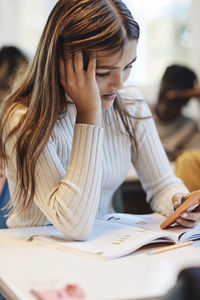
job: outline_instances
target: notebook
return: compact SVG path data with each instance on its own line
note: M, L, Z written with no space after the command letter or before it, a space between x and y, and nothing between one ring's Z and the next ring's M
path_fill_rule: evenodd
M185 228L175 225L168 229L162 230L159 225L166 219L161 214L156 213L145 215L138 215L117 213L107 215L101 220L95 220L92 232L89 238L85 241L72 241L59 231L53 226L47 226L35 227L34 232L35 234L27 237L27 242L53 247L60 250L73 249L77 251L81 251L107 259L113 259L118 258L133 252L146 245L153 244L154 248L157 243L165 245L166 244L183 242L200 238L200 224L194 228Z

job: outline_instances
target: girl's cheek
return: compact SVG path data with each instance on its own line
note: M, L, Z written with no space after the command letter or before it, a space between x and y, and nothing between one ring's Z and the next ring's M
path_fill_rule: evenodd
M99 89L101 93L101 89L102 91L105 85L106 80L105 79L96 77L96 81Z
M126 81L128 78L131 72L131 70L128 70L127 72L126 70L123 76L123 81Z

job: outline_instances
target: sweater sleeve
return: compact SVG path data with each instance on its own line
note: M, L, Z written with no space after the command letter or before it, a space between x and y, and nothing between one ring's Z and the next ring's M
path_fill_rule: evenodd
M94 125L82 124L75 124L71 154L67 168L67 170L64 169L57 154L55 144L51 137L39 157L36 165L35 180L36 187L34 199L34 202L46 217L57 229L70 238L78 240L83 240L87 238L91 232L98 205L100 195L102 171L103 128ZM16 137L8 139L6 148L8 154L13 157L10 160L10 169L7 174L15 174L9 178L12 186L16 186L16 166L13 149ZM38 221L34 222L34 218L37 220L36 212L32 209L27 217L21 216L14 216L20 220L23 227L23 219L30 219L30 223L25 226L34 226L38 225ZM15 204L16 199L12 199L12 203Z
M172 196L176 193L188 193L187 189L180 180L175 175L167 157L161 142L153 119L148 105L144 101L140 101L136 104L137 108L135 114L139 118L133 125L135 129L138 148L138 157L133 155L133 162L142 185L147 195L147 201L150 201L153 210L167 216L173 212Z
M46 146L39 158L36 169L36 188L35 201L49 221L62 232L69 237L78 240L83 240L87 238L91 232L98 205L100 195L102 170L101 169L103 134L103 129L93 125L81 124L75 124L72 151L67 170L63 170L62 166L56 153L54 146L51 142Z

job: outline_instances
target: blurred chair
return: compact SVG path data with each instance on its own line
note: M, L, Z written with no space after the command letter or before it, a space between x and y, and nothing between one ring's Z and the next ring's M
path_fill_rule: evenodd
M122 213L124 212L123 201L121 189L121 187L119 187L114 194L112 200L113 207L114 211L118 213Z
M199 300L200 298L200 267L192 267L194 268L189 268L182 270L178 276L177 283L167 294L167 295L163 297L163 300Z
M6 221L6 220L5 216L8 211L7 209L3 210L4 207L8 202L10 198L9 188L8 187L8 183L5 177L2 180L5 182L2 182L2 190L0 196L0 229L5 228L7 228Z
M190 192L192 192L200 189L200 151L198 150L191 149L183 152L178 156L175 162L175 172L176 176L180 178L186 186Z

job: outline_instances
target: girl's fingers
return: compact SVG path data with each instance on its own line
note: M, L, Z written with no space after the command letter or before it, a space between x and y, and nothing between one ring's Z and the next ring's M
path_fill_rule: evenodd
M88 64L87 73L89 76L94 78L96 73L96 52L92 52L91 51L89 60Z
M67 77L70 78L75 75L76 76L80 77L79 78L85 73L84 68L83 54L82 51L76 51L72 57L72 54L69 54L67 59L64 64L65 64L65 71L66 77L68 73L69 74L71 75ZM91 52L88 64L88 68L87 69L86 74L89 75L89 78L95 78L96 70L96 52ZM63 71L63 67L62 65L62 69Z
M83 57L83 53L80 51L78 51L74 53L74 70L78 77L79 76L85 71L84 70Z
M172 201L175 209L177 209L180 205L182 202L182 200L184 196L182 193L177 193L172 197Z
M185 227L191 228L196 226L198 223L199 222L183 219L185 218L180 217L176 219L176 222L181 225Z
M69 53L67 58L65 62L66 75L67 74L69 74L68 78L69 76L69 79L72 75L73 77L74 72L73 59L72 54Z
M197 205L194 205L185 211L177 218L176 222L181 225L185 227L189 227L190 228L196 226L200 221L200 206L199 204L195 204ZM192 193L184 195L185 194L178 193L173 196L172 200L174 207L174 209L177 209L184 201L188 199L189 195L190 197Z
M190 208L181 214L181 217L185 219L193 221L200 222L200 210L199 205L196 206L195 204L194 209L192 212L191 208Z
M187 209L187 212L193 212L195 209L195 212L199 210L198 207L199 209L199 204L196 204Z

